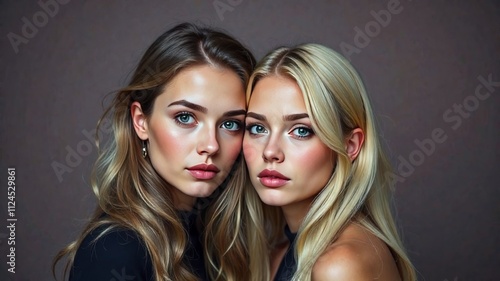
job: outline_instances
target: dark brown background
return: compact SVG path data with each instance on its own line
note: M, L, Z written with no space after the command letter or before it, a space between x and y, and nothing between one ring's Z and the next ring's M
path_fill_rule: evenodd
M318 41L340 51L341 42L355 46L356 27L364 30L374 19L372 13L387 9L388 1L266 1L262 0L180 1L74 1L58 5L58 10L44 22L43 8L35 1L0 1L0 92L0 163L3 187L0 192L0 280L51 280L50 263L56 251L75 238L93 207L94 199L88 183L90 167L95 159L95 148L89 148L84 131L92 131L102 111L101 102L106 94L123 86L144 50L162 32L181 21L196 21L223 28L247 44L259 59L274 46ZM499 170L499 86L490 88L491 94L484 100L473 99L479 76L500 82L500 3L496 1L419 1L401 0L389 23L370 38L369 43L351 56L351 61L363 76L381 124L384 140L390 149L390 155L402 180L396 184L395 198L398 218L407 248L422 280L499 280L500 249ZM16 167L17 177L16 274L8 274L6 265L7 245L7 167ZM11 32L23 37L24 18L33 23L34 17L40 27L15 50L8 37ZM415 141L431 138L434 130L445 135L429 155L423 154ZM52 166L56 162L73 169L58 178ZM66 161L68 150L79 150L81 163ZM219 16L214 5L223 2L235 5ZM464 104L470 110L461 116L453 106ZM413 170L402 166L405 161L413 161ZM487 94L484 87L479 93Z

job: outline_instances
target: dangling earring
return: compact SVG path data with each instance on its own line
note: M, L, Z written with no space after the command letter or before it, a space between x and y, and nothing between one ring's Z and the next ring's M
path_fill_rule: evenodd
M148 154L147 152L146 141L143 141L142 152L143 159L144 158L146 158Z

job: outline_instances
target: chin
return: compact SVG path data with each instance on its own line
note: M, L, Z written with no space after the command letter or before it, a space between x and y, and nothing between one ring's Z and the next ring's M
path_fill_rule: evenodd
M201 187L193 187L191 190L190 194L187 194L193 197L201 198L208 197L213 194L217 187L209 186L205 186Z
M258 193L261 201L265 204L271 206L280 207L284 205L286 204L283 200L283 195L278 192L275 192L278 190L260 190Z
M279 201L280 200L265 200L267 201L261 200L267 205L277 207L281 207L285 205L284 203Z

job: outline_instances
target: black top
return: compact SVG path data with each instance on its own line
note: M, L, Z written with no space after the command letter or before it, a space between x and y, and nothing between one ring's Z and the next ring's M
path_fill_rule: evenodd
M274 281L289 281L292 277L296 270L296 262L294 254L295 254L295 239L297 234L291 232L288 226L286 226L284 232L287 237L289 241L289 246L285 255L282 260L280 264L277 272L275 276Z
M151 259L144 244L135 231L124 228L117 228L112 230L99 238L96 242L92 242L107 226L103 226L96 229L86 236L77 251L70 274L69 281L106 281L115 280L154 281L154 277ZM204 266L203 251L199 233L196 227L196 213L180 212L179 214L188 235L188 243L183 260L186 265L191 268L193 273L198 276L201 280L208 280Z

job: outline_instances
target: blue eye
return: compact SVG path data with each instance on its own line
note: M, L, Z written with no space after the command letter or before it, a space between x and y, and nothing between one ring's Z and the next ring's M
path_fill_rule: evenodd
M254 125L248 125L247 128L248 132L252 135L263 134L267 133L267 130L263 126L256 124L252 124Z
M313 133L314 132L310 129L306 127L300 127L293 129L291 133L293 134L292 135L298 138L306 138L310 137Z
M239 121L227 120L229 121L224 121L221 125L221 127L230 131L236 131L240 130L241 126Z
M194 124L196 120L195 119L191 113L188 113L184 112L175 116L175 121L182 125L190 125Z

